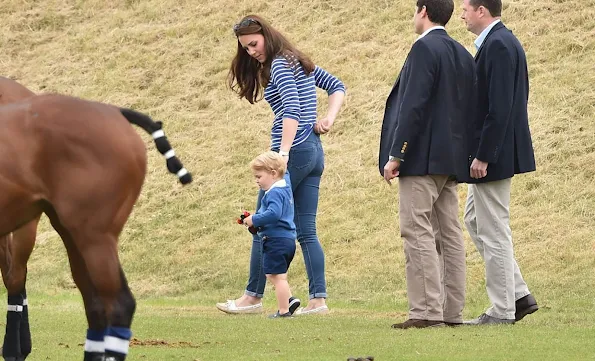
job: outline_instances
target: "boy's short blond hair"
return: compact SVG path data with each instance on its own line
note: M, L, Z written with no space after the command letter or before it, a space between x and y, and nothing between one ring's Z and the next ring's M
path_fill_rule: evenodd
M286 170L286 164L283 158L279 153L273 151L269 151L259 155L255 159L251 161L250 166L252 170L257 171L265 171L269 172L276 171L279 177L282 178L284 177Z

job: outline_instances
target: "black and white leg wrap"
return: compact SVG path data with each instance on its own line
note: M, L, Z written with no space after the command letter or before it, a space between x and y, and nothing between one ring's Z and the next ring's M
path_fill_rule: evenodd
M24 311L24 307L27 307L28 305L28 299L26 298L24 298L22 302L22 303L17 301L17 302L18 303L14 304L9 303L7 306L7 311L10 312L16 312L21 313Z
M7 311L9 312L13 312L22 313L23 311L23 305L8 305L7 307Z

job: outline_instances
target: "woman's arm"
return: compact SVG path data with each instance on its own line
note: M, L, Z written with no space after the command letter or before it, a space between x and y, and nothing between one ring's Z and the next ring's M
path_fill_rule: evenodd
M321 134L327 133L333 125L343 103L345 96L345 86L339 79L317 66L314 71L316 86L327 91L328 96L329 95L327 115L316 122L315 131Z
M291 118L284 118L282 122L282 137L280 147L280 151L284 154L289 152L290 150L296 135L298 127L298 121ZM287 161L289 157L285 156L283 157Z
M343 103L346 94L342 91L337 91L329 96L328 102L329 102L327 113L327 115L318 121L315 128L319 134L324 134L328 132L333 125L336 118Z

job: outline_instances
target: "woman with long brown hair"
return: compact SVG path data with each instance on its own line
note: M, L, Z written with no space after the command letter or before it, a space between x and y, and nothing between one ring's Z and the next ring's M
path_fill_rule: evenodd
M238 95L253 104L263 98L269 103L275 116L271 132L271 150L278 152L286 160L294 198L295 218L297 237L303 254L309 281L309 301L307 306L296 311L301 301L292 297L290 301L290 312L303 315L328 313L324 255L316 230L316 219L320 182L324 167L324 157L320 136L330 130L344 100L345 88L342 82L316 65L304 54L298 50L280 33L259 16L251 15L243 18L233 29L237 39L237 53L232 63L229 75L229 85ZM263 311L262 302L266 279L262 269L262 251L263 241L260 236L254 234L251 255L249 279L245 294L240 298L217 304L217 308L226 313L259 313ZM329 96L329 106L325 117L317 119L316 87L326 90ZM258 197L257 210L264 194L261 190Z

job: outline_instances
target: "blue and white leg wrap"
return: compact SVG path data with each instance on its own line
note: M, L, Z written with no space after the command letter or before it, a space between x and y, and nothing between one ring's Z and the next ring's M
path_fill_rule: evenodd
M130 340L132 336L132 332L129 328L117 327L109 327L106 331L104 340L105 344L105 349L106 355L117 355L126 356L128 353Z
M87 331L87 335L84 348L85 353L98 353L103 354L105 351L105 345L104 340L105 332L104 330L100 331L89 329Z

